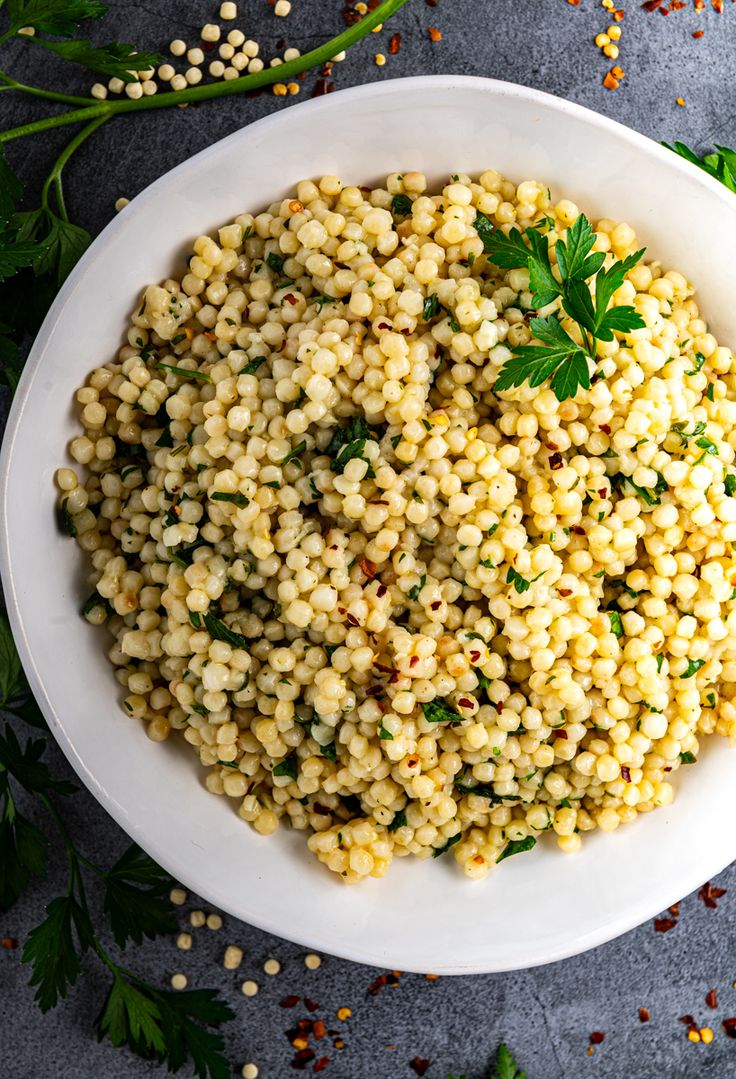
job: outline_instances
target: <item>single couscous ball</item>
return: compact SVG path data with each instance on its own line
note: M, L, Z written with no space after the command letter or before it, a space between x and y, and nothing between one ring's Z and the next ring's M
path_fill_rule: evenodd
M330 176L300 182L290 196L195 240L184 272L144 289L117 357L94 370L76 395L81 429L58 476L60 519L90 560L90 594L82 613L92 625L105 624L124 711L158 743L177 733L200 756L208 791L224 797L264 837L284 823L309 833L308 848L344 882L385 875L393 857L450 855L469 877L480 878L507 856L529 850L546 831L566 853L578 851L585 831L608 831L672 800L674 772L696 760L704 734L736 735L736 375L732 353L710 334L686 278L639 253L633 228L607 219L589 225L577 206L530 179L517 185L490 169L476 178L459 173L435 190L418 171L391 175L373 191Z

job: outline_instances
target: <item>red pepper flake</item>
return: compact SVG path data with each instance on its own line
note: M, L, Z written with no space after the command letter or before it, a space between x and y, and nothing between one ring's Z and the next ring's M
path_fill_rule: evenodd
M419 657L415 655L410 658L410 664L409 664L412 668L417 665L419 661Z
M279 1006L286 1009L295 1007L300 1001L300 997L295 995L290 995L285 997L279 1002Z
M723 0L712 0L712 6L714 10L718 13L723 13Z
M439 609L441 605L442 601L441 600L432 601L430 605L430 609L434 611Z
M613 20L617 23L619 23L623 21L625 17L625 11L622 9L615 9L612 13Z
M680 913L680 903L678 902L672 905L667 909L671 915L675 917L679 917Z
M553 470L557 470L561 469L564 465L564 461L561 454L559 452L555 452L550 456L549 461L550 468Z
M313 1035L316 1040L321 1040L326 1034L326 1027L323 1019L319 1019L313 1022Z
M600 426L600 430L609 435L610 435L611 431L611 429L609 425L605 424L601 424Z
M388 51L390 55L395 55L399 53L401 46L401 33L394 33L390 39L388 47Z
M292 1069L297 1070L305 1070L308 1064L314 1060L316 1055L312 1049L307 1048L298 1051L291 1062Z
M621 773L622 777L626 783L632 782L631 781L630 769L625 765L621 767Z
M698 896L709 909L717 909L718 905L716 901L726 894L726 889L715 886L710 882L706 882L698 892Z
M646 1007L640 1007L638 1013L640 1022L643 1023L649 1022L651 1017L650 1012Z
M8 950L13 950L17 948L19 943L17 939L8 936L4 936L0 942L3 949Z
M467 698L463 697L458 700L458 706L465 708L472 708L474 703Z
M501 701L497 701L499 702L496 702L496 708L498 715L502 714L503 710L503 704Z
M659 8L663 0L644 0L646 1L642 4L642 8L648 12L651 12Z
M561 597L566 598L572 594L572 589L558 589L558 593Z
M603 500L607 498L609 493L607 488L601 488L603 489L598 489L597 493L599 497Z
M585 535L585 530L581 525L572 526L571 531L576 535Z
M375 563L367 559L360 560L359 566L361 570L368 579L372 580L376 576L377 568Z
M377 590L377 598L381 598L385 595L388 590L386 585L380 584Z
M319 803L313 803L312 809L317 815L328 816L331 814L331 810ZM305 998L305 1004L310 1011L316 1010L318 1006L315 1003L314 1008L310 1008Z
M555 738L558 738L564 740L568 740L568 733L564 730L555 730L553 733Z
M425 0L426 4L431 7L433 8L437 6L438 2L438 0Z
M320 1058L316 1060L313 1066L313 1072L317 1073L322 1071L330 1062L330 1058L325 1056Z
M304 998L304 1004L308 1011L313 1012L319 1009L319 1004L311 999L309 998ZM320 807L323 809L325 807Z
M660 932L666 932L677 926L677 920L672 918L657 918L654 922L655 931Z
M382 330L391 330L392 328L390 324L384 321L377 324L377 329Z
M692 1015L686 1014L678 1018L678 1021L689 1027L697 1027L696 1021Z
M439 980L439 976L435 974L426 974L424 978L428 981L435 981Z
M591 1045L597 1045L601 1044L604 1040L605 1036L604 1032L600 1031L595 1031L590 1034L590 1038L589 1038Z
M708 1007L715 1010L718 1006L717 995L717 991L714 986L707 994L705 998L705 1002Z
M420 1077L425 1075L431 1063L429 1059L425 1058L419 1058L418 1056L409 1062L409 1067Z
M351 625L355 627L361 626L359 620L351 613L347 613L346 617L346 621Z
M722 1028L727 1037L732 1038L736 1038L736 1017L730 1017L732 1018L727 1018L722 1021Z
M433 27L429 27L428 33L431 41L436 43L442 40L442 34L437 27L431 26Z
M298 298L291 293L288 293L284 296L284 300L292 306L299 304Z
M372 982L368 989L368 993L373 996L377 996L388 983L388 976L385 974L381 974Z
M481 652L473 650L470 653L471 662L476 663L481 657Z
M703 37L705 32L704 30L697 30L692 33L692 37L695 39L699 39Z

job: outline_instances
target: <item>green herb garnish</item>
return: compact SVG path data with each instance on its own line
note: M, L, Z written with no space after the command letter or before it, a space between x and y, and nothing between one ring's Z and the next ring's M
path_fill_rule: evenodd
M497 858L496 861L498 863L511 856L533 849L536 844L536 838L532 836L528 836L521 840L511 840Z
M159 369L165 370L182 378L207 382L211 382L211 377L207 374L197 370L191 370L181 367L160 362L155 365Z
M432 854L433 859L441 856L451 849L455 845L461 841L461 835L459 832L457 835L453 836L442 846L438 848L434 848Z
M680 675L680 679L686 679L691 677L697 673L706 663L706 659L699 659L695 660L689 659L687 667L684 673Z
M298 759L296 753L292 753L274 766L272 774L276 777L281 777L285 776L293 780L297 780L298 770Z
M210 496L211 500L218 501L229 502L243 508L249 505L249 500L245 495L240 492L229 493L216 491Z
M448 722L454 724L464 722L464 718L459 714L448 706L443 700L437 699L430 702L421 702L421 706L425 719L431 723Z

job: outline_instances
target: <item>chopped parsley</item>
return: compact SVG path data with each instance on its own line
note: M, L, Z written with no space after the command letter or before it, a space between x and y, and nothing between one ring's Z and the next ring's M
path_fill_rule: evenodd
M238 649L249 649L249 644L246 638L228 627L223 621L208 613L201 614L194 612L189 612L190 623L197 631L204 627L213 639L220 640L231 645L231 647Z
M382 719L378 731L380 740L394 740L394 737L389 730L387 730Z
M292 753L274 766L272 776L279 777L286 776L293 780L297 780L298 770L298 762L296 753Z
M459 714L448 706L443 700L437 699L430 702L422 702L421 706L426 720L431 723L449 722L455 724L464 722L464 718Z
M624 636L624 630L620 613L617 611L607 611L610 624L611 632L613 632L616 637L620 639Z
M691 752L687 751L679 753L679 758L682 764L692 764L696 763L696 756Z
M426 582L426 574L423 574L420 579L419 583L411 587L407 593L410 599L417 602L420 593Z
M699 659L695 660L689 659L687 667L684 673L680 675L680 679L686 679L691 677L697 673L706 663L706 659Z
M439 314L440 308L439 298L437 293L434 293L425 298L423 306L423 321L428 322Z
M532 850L536 844L536 838L532 836L528 836L521 840L511 840L497 858L496 861L498 863L511 856Z
M696 352L696 357L693 370L685 372L686 376L691 376L696 374L700 372L706 361L704 356L701 352Z
M391 212L394 217L405 217L411 214L413 205L412 200L407 194L395 194L391 201Z
M393 819L388 826L388 830L391 834L399 829L399 828L407 826L407 820L405 810L402 809L395 814Z
M434 848L432 854L432 858L438 858L448 851L461 840L461 835L459 832L457 835L453 836L442 846L438 848Z
M281 467L293 460L306 450L306 441L302 441L288 452L281 462Z
M266 357L258 356L248 361L238 373L238 375L249 374L255 374L262 364L266 362Z
M283 268L286 260L286 256L279 254L275 251L268 254L265 260L267 265L279 276L283 274Z
M211 382L210 376L202 371L186 369L185 368L160 362L155 365L159 369L165 370L182 378L191 379L207 382Z
M233 503L242 508L243 508L249 505L249 500L245 495L240 492L231 493L218 491L213 493L210 500L228 502Z

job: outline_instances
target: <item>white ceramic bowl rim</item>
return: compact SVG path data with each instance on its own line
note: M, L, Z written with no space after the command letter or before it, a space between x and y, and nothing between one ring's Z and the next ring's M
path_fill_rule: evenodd
M111 243L121 238L128 224L127 209L103 230L62 287L36 339L11 408L0 463L0 565L10 621L29 682L53 734L80 778L116 821L173 876L225 910L265 930L308 946L359 961L411 970L463 973L511 969L557 960L602 943L646 920L723 868L736 856L736 815L732 798L720 808L729 812L730 842L707 845L706 851L692 851L666 880L652 879L650 890L621 910L602 899L600 922L582 921L577 931L542 933L534 948L519 945L515 952L462 945L456 955L441 923L436 925L437 947L430 940L418 945L410 940L412 919L416 917L417 932L426 933L433 920L426 914L401 920L403 907L414 892L426 894L430 880L424 865L392 867L391 873L401 872L404 884L393 900L386 880L367 884L374 907L401 923L396 933L387 925L382 939L380 915L375 920L363 901L355 907L354 923L332 912L287 920L279 903L259 900L260 868L253 895L233 895L224 881L192 872L186 847L178 848L155 835L137 810L108 789L90 767L87 747L70 734L62 714L70 705L54 700L54 686L47 674L47 657L37 653L33 617L24 598L22 539L15 517L19 504L11 491L16 446L43 365L52 362L48 352L70 299L85 284L95 263ZM287 134L297 124L373 103L376 110L389 110L397 95L465 92L488 96L489 104L515 103L543 113L548 120L567 116L590 128L609 134L613 145L626 146L666 166L675 184L679 178L698 185L705 200L722 204L724 218L734 218L734 196L714 180L645 137L589 110L529 88L466 76L431 76L368 84L294 106L260 120L199 153L152 184L134 200L132 210L144 211L185 181L193 167L221 156L232 144L270 130ZM331 893L313 882L327 871L305 869L302 837L296 845L284 838L293 859L293 880L283 887L299 892L298 875L304 873L305 894L314 887L339 907L353 902L330 878ZM509 867L508 886L518 877L524 889L536 889L534 866ZM617 835L604 839L622 865L628 856ZM485 889L489 882L473 885L462 882L453 893L462 898L468 888ZM502 901L498 889L505 876L498 872L492 894L494 903ZM230 843L244 826L238 820L228 834ZM705 771L714 755L707 752L697 771ZM553 853L563 872L568 859ZM408 884L407 870L417 874L415 886ZM446 873L439 864L428 867ZM298 896L283 902L298 904ZM366 174L373 169L368 157ZM153 752L146 742L143 753Z

